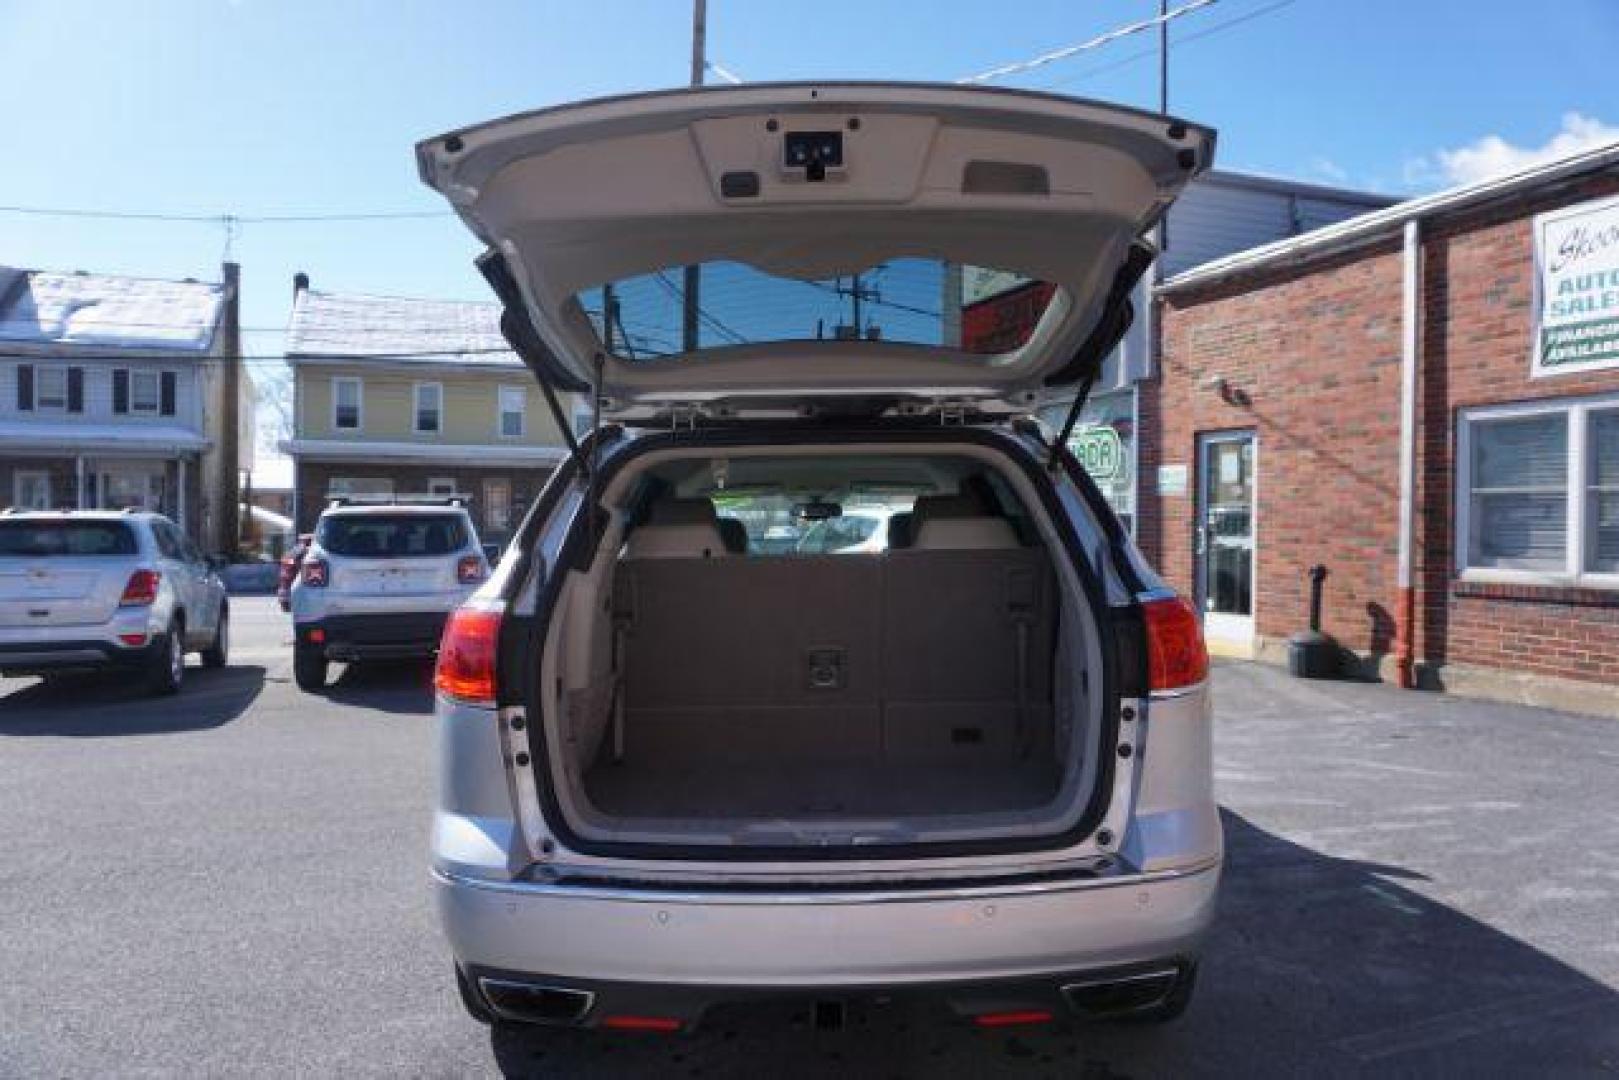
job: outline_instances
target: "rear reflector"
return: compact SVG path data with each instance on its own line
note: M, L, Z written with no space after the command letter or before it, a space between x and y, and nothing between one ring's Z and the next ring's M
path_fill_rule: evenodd
M138 569L131 574L120 599L120 607L149 606L156 602L161 578L157 571L146 569Z
M118 635L119 641L126 646L136 647L145 645L148 639L148 635L144 633L126 633Z
M992 1028L1048 1023L1054 1018L1051 1010L1031 1009L1016 1011L994 1012L980 1014L973 1016L973 1022L981 1027Z
M313 644L324 644L326 640L326 633L324 629L318 627L308 631L307 640Z
M1195 685L1207 678L1209 662L1197 614L1186 600L1177 595L1145 602L1142 606L1147 641L1149 689L1153 691L1171 690Z
M495 662L501 617L500 612L462 607L453 612L447 621L440 644L435 679L436 689L448 697L471 704L493 705L495 698Z
M623 1015L612 1015L601 1018L600 1026L607 1029L633 1031L666 1032L677 1032L681 1026L681 1021L676 1018Z

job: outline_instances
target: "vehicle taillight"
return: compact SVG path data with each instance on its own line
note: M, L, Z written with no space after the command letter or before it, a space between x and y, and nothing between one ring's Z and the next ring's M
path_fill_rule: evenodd
M133 572L128 580L119 602L121 607L148 606L154 604L157 598L161 577L158 571L147 569L140 569Z
M495 660L501 617L500 612L462 607L453 612L446 623L438 654L435 682L436 689L448 697L471 704L493 705L495 698Z
M468 555L460 558L457 565L457 579L462 584L472 584L480 582L484 579L483 561L481 557L476 555Z
M307 587L327 587L329 580L329 567L326 561L321 559L309 559L302 564L301 577L302 583Z
M297 565L296 560L289 555L284 557L279 561L278 582L280 586L289 585L295 573Z
M1186 600L1178 596L1146 601L1142 606L1146 630L1148 663L1148 683L1150 691L1169 690L1195 685L1207 678L1209 661L1197 613Z

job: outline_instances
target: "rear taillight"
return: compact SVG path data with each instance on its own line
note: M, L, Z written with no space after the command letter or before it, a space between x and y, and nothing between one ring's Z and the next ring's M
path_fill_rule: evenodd
M303 585L307 587L327 587L329 580L329 567L327 561L320 559L309 559L303 563L301 571L301 580Z
M474 584L480 582L484 579L484 566L483 559L476 555L468 555L460 558L457 565L457 579L462 584Z
M121 607L150 606L156 602L161 578L159 572L148 569L141 569L133 572L127 582L119 602Z
M1178 595L1146 601L1142 606L1147 641L1148 685L1153 692L1193 686L1207 678L1209 662L1197 613L1188 602Z
M453 612L447 621L440 644L435 679L436 689L446 696L466 703L493 706L495 698L495 660L501 617L496 611L462 607Z

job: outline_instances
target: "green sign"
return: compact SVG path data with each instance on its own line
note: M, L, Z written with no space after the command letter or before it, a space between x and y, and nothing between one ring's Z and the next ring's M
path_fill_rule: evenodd
M1081 429L1072 436L1069 446L1072 452L1092 478L1098 481L1108 481L1118 478L1125 470L1125 457L1123 444L1116 430L1109 426L1101 425Z
M1536 268L1532 368L1532 376L1619 367L1619 199L1612 198L1565 208L1540 215L1534 221L1534 255Z

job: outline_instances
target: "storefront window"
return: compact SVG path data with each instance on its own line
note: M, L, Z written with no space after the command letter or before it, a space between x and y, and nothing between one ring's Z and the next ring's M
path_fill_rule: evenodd
M1590 468L1588 482L1586 569L1595 573L1619 574L1619 408L1591 412L1588 419Z
M1134 392L1127 389L1092 396L1086 403L1069 441L1069 448L1087 471L1127 530L1132 531L1135 512L1135 488L1133 470L1135 436L1134 423ZM1054 431L1060 430L1072 402L1051 405L1041 411L1041 419Z
M1619 585L1619 399L1602 399L1482 408L1462 413L1459 432L1458 519L1460 571L1475 576L1497 575L1501 580L1551 581L1610 587Z
M1566 559L1567 450L1567 414L1555 413L1517 418L1482 421L1474 425L1472 453L1472 564L1477 566L1534 569L1558 569Z

